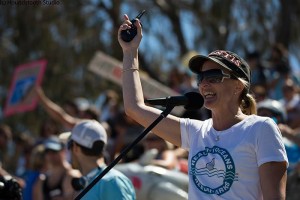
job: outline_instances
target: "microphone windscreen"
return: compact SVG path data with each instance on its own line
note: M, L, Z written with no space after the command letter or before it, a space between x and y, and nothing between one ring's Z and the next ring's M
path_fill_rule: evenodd
M199 109L203 106L204 102L204 100L201 94L196 92L189 92L184 95L188 100L188 103L183 107L187 110L195 110Z

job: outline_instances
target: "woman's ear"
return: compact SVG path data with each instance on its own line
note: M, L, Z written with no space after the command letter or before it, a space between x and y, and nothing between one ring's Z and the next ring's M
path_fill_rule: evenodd
M240 94L244 89L245 88L244 84L240 81L236 81L235 89L234 93L236 94Z

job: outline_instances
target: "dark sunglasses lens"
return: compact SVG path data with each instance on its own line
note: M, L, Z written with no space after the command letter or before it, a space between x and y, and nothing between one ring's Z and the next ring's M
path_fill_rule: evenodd
M223 76L211 76L213 77L208 77L206 78L207 82L212 83L218 83L222 82L223 78Z
M197 74L197 85L199 86L203 79L203 78L202 74Z
M222 82L223 78L223 75L222 70L218 69L212 69L214 70L203 71L205 72L200 72L197 76L197 81L198 85L204 80L205 80L210 83L218 83Z

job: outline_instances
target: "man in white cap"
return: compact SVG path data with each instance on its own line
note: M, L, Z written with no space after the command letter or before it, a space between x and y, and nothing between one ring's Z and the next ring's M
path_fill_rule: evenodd
M70 139L68 143L68 148L70 149L72 156L72 163L74 167L78 167L83 175L80 179L74 179L72 184L75 189L79 190L85 187L95 179L106 167L103 154L105 146L107 143L107 135L105 130L101 124L95 120L84 120L80 122L72 129ZM91 199L96 200L98 199L113 200L117 199L128 200L136 199L135 192L134 188L130 180L124 175L120 172L112 168L96 185L84 195L82 199Z

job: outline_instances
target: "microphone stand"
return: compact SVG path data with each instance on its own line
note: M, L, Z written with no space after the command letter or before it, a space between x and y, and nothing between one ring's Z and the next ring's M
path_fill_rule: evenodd
M113 160L94 180L85 188L83 189L75 199L76 200L80 200L95 184L111 170L127 153L139 142L155 127L158 123L170 113L175 106L173 105L167 105L166 108L153 123L149 125L149 127L144 130L138 137L121 152L118 157Z

